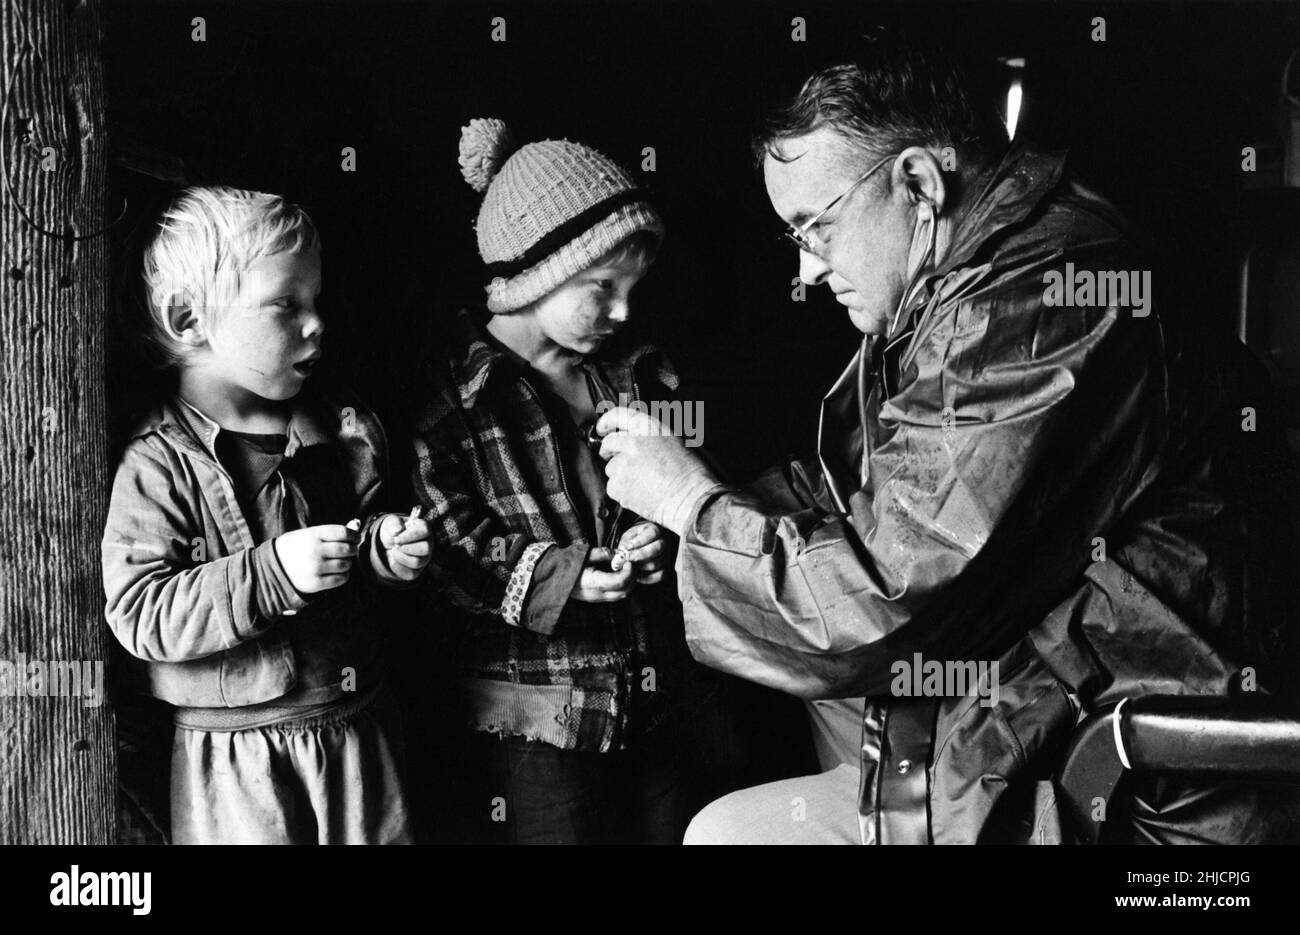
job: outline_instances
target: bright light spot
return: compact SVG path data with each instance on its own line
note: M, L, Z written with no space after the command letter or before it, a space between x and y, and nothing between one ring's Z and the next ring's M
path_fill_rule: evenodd
M1018 123L1022 100L1022 88L1020 80L1015 79L1008 90L1006 126L1009 140L1014 138Z

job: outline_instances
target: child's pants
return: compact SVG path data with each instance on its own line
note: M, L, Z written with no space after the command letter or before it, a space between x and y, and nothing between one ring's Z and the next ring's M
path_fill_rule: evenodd
M307 844L312 843L410 843L408 812L403 785L403 755L398 708L390 693L380 692L317 717L244 730L208 731L176 727L173 747L171 789L173 843Z
M603 843L680 844L691 810L683 750L683 728L670 722L644 735L633 749L604 753L563 750L541 742L480 732L474 739L481 755L487 754L488 768L475 806L492 827L480 840L527 844L574 844Z

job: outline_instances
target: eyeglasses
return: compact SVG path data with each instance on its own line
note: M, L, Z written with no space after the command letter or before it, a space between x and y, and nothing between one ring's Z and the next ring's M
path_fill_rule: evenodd
M826 246L810 231L834 207L881 167L888 163L899 154L891 154L875 164L863 174L812 218L798 227L790 225L784 233L785 238L792 242L802 251L819 256Z

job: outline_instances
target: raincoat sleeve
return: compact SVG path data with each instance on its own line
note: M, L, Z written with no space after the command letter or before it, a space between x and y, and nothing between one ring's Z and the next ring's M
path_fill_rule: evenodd
M893 662L919 652L935 658L990 660L1033 625L1086 569L1113 518L1148 485L1167 420L1161 327L1155 314L1137 319L1130 308L1050 307L1044 304L1043 273L1064 263L1059 250L1022 251L1015 266L995 274L996 261L949 275L938 286L916 335L912 360L904 359L899 389L879 410L879 434L869 458L870 481L850 497L848 514L837 512L796 483L767 477L759 492L721 486L700 497L681 542L677 565L689 644L696 658L711 666L807 699L882 694L889 690ZM1078 269L1122 269L1122 257L1104 248L1073 254Z

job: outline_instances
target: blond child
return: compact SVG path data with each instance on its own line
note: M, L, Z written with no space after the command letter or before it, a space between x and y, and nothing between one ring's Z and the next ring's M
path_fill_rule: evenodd
M388 452L380 423L353 399L320 391L310 378L321 356L324 324L317 308L322 275L318 234L306 212L278 196L223 187L187 188L172 201L145 252L143 273L149 308L138 336L175 378L175 389L132 432L116 475L102 548L107 623L130 656L138 689L175 706L171 784L172 838L175 843L264 843L403 842L409 839L400 728L394 702L384 689L378 625L363 603L365 582L401 585L419 578L430 557L424 521L375 511Z

